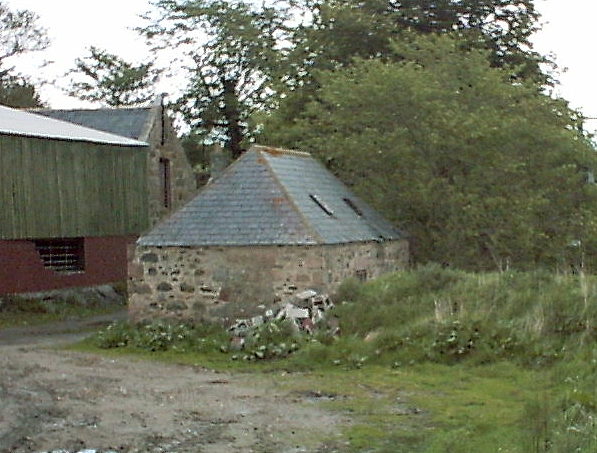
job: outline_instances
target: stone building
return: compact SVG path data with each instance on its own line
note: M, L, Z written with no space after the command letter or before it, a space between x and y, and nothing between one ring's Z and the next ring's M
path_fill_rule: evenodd
M165 111L161 95L150 107L135 107L57 110L53 109L42 109L31 111L34 113L80 125L89 128L148 143L147 183L149 218L151 225L171 212L179 208L196 193L197 186L194 174L170 120Z
M347 277L356 277L363 280L404 268L408 260L408 245L401 232L354 195L343 184L307 153L256 146L242 156L181 209L139 239L129 270L129 312L134 321L162 316L183 319L212 319L231 322L238 318L263 313L263 308L297 291L308 289L331 292Z

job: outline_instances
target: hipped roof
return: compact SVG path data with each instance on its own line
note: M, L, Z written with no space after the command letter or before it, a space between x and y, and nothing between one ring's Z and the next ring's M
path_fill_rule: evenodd
M139 239L137 243L144 246L277 245L301 245L332 244L399 239L402 235L397 229L356 196L321 164L306 153L255 146L236 161L217 179L205 187L198 195L182 208Z
M0 134L24 136L32 137L107 144L122 146L148 146L143 142L70 123L3 106L0 106Z

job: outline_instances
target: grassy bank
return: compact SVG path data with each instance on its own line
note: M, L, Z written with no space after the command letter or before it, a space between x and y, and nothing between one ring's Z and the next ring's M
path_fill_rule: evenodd
M18 296L3 296L0 300L0 329L14 327L21 327L38 325L69 320L80 319L124 309L124 297L121 304L113 301L109 303L91 298L84 300L66 297L62 298L55 296L47 299L41 298L22 298Z
M223 369L268 372L281 387L348 415L356 422L345 427L346 451L463 452L597 452L597 278L584 275L557 275L546 272L474 274L428 266L417 270L391 275L367 284L347 281L335 299L340 302L332 314L339 320L341 335L337 337L323 329L313 337L296 337L285 324L264 327L250 336L244 351L229 351L227 334L216 327L155 324L139 327L119 325L104 330L80 348L109 348L117 354L136 352L148 356Z

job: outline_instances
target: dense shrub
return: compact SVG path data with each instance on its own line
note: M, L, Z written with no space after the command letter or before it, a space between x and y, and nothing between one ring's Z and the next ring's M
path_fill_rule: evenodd
M289 357L288 356L298 350L305 340L305 337L300 335L289 320L280 320L266 323L250 331L245 339L245 346L243 352L240 356L246 360L258 360ZM233 357L238 358L239 354Z

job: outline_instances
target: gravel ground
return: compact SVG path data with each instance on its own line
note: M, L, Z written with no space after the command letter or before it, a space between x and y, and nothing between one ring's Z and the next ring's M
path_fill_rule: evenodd
M325 411L313 400L298 398L281 390L279 384L285 377L281 374L255 375L235 375L219 373L196 366L173 365L125 358L112 359L92 354L81 353L51 347L62 342L73 341L85 335L68 323L68 334L64 328L26 329L0 331L0 453L50 452L59 453L84 452L88 453L127 452L133 453L264 452L338 452L344 444L337 432L348 419Z

